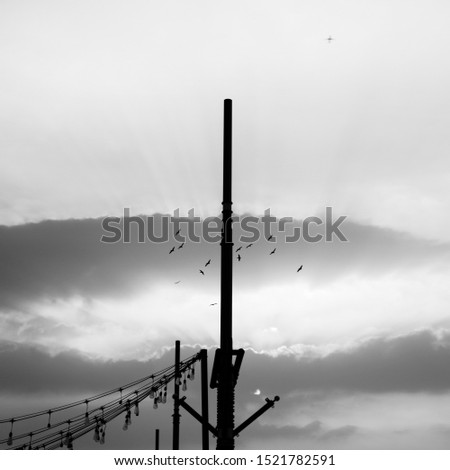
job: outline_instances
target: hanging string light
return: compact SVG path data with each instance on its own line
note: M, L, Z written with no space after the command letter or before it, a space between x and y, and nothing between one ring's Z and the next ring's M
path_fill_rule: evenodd
M12 418L6 420L0 419L0 424L10 422L10 431L7 439L0 439L0 444L6 444L11 447L17 441L15 449L27 449L27 443L23 443L27 436L31 438L28 447L52 449L65 446L69 449L73 449L73 441L93 430L94 434L94 441L104 443L107 423L125 412L125 419L124 430L131 425L131 407L136 415L139 416L139 403L148 396L153 397L153 407L157 409L159 403L166 403L167 397L167 384L175 379L175 366L173 365L161 371L116 389L85 399L65 405L30 414ZM13 435L13 427L16 421L32 419L45 414L49 418L45 427L39 427L30 433ZM67 421L58 422L54 420L55 413L80 405L85 405L85 409L78 415L72 417ZM179 384L186 381L187 373L199 358L199 354L195 354L180 364L178 379ZM99 408L91 407L91 402L110 396L120 391L120 398L116 396ZM64 430L57 429L66 423L68 429Z
M11 426L7 442L8 447L13 445L13 431L14 419L11 419Z
M104 445L105 444L106 426L106 421L101 428L100 437L100 444Z
M97 417L95 418L96 422L94 433L93 439L95 442L99 442L100 439L99 428L98 418Z
M127 400L126 407L126 409L125 422L123 426L123 430L125 430L125 432L132 423L131 419L130 400Z
M85 401L86 407L84 423L85 426L89 426L90 422L89 415L89 411L88 409L89 405L89 401L86 399Z
M136 396L136 400L135 404L134 413L136 416L139 416L139 398L138 391L135 391Z

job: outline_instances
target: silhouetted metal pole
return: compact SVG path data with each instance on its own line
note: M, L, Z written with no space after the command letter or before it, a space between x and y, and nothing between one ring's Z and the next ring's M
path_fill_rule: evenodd
M155 432L155 450L159 450L159 429L156 429Z
M180 369L180 342L178 339L175 343L175 369L174 392L174 405L173 424L173 450L179 450L179 430L180 424L179 401L179 391Z
M217 411L217 449L230 450L234 449L234 384L232 358L233 349L232 336L232 269L233 253L232 230L232 113L232 101L227 98L224 102L224 130L223 153L223 185L221 251L221 300L220 341L220 364L218 372Z
M202 417L202 450L209 450L209 413L208 390L207 363L207 350L203 348L200 352L201 356L201 395Z

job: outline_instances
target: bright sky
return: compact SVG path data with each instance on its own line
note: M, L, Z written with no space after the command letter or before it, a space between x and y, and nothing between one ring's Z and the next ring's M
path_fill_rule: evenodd
M427 354L449 354L450 320L448 315L450 142L450 35L448 24L450 5L444 1L362 0L250 1L100 1L3 1L0 6L0 224L0 351L15 351L10 360L16 366L4 394L19 388L25 348L36 348L56 362L61 354L70 354L82 361L140 361L158 358L179 338L186 345L217 346L219 309L209 304L219 301L219 246L205 243L191 244L169 256L170 244L99 244L102 215L121 215L127 206L133 214L186 213L191 207L199 217L218 215L221 209L223 99L233 99L233 205L235 213L261 215L269 207L274 216L298 219L323 214L328 205L336 216L348 216L342 228L349 241L313 244L257 243L235 265L235 343L258 354L248 356L252 365L260 356L299 365L298 383L281 390L265 388L266 371L248 383L242 409L270 394L285 395L278 419L274 410L255 433L266 448L300 446L318 447L367 448L369 440L380 446L448 448L439 406L448 407L445 394L450 386L407 388L389 388L389 378L376 374L385 390L336 389L320 378L322 363L344 354L349 364L365 350L384 362L369 346L374 343L393 345L394 356L427 345ZM377 420L402 406L429 410L427 419L398 414L398 427ZM316 388L308 395L302 388L302 363L317 361ZM287 435L299 435L298 442L270 440L271 425ZM444 373L439 362L430 360L437 378ZM198 272L210 257L212 262L204 278ZM260 445L249 434L242 447ZM396 372L414 374L413 363ZM35 406L48 399L36 391ZM343 405L349 410L345 417L337 412ZM0 407L0 417L9 417L9 411Z

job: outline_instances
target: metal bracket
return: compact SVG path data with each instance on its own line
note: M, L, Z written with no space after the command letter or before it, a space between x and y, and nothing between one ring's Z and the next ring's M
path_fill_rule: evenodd
M216 349L211 375L210 388L214 389L218 387L219 379L219 372L221 365L222 357L221 348ZM236 357L233 367L233 374L234 386L236 385L245 352L243 348L236 350L232 350L232 355Z

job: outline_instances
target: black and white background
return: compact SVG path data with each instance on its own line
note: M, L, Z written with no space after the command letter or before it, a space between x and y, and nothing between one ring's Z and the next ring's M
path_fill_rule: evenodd
M321 216L327 207L348 218L341 227L349 242L314 243L256 242L234 266L234 344L247 350L237 390L237 423L261 406L266 396L281 395L281 402L238 437L238 449L448 449L450 440L450 319L449 305L450 113L450 4L439 0L190 1L118 0L4 0L0 1L0 415L2 419L72 401L144 376L173 362L173 342L180 338L185 356L207 346L211 358L219 338L219 296L219 246L201 242L167 254L174 243L100 243L103 216L121 216L125 207L135 215L172 214L177 208L184 217L192 207L200 218L221 213L223 98L233 98L233 212L261 216L268 207L276 218ZM170 448L171 409L152 411L150 402L126 433L111 423L105 449L151 449L155 426L161 429L161 445ZM200 448L200 428L186 413L182 417L181 448ZM78 448L98 448L89 436L74 445ZM211 257L205 277L198 272ZM1 438L10 428L3 424Z

